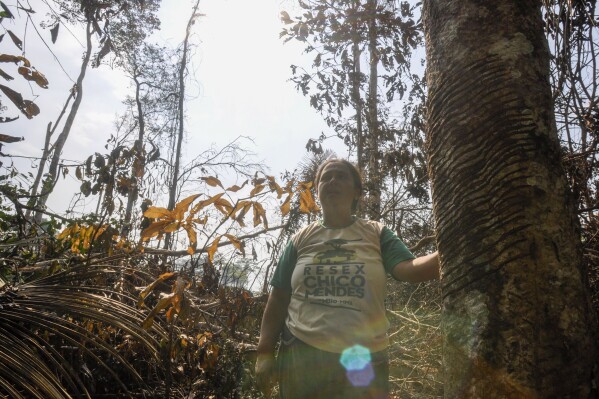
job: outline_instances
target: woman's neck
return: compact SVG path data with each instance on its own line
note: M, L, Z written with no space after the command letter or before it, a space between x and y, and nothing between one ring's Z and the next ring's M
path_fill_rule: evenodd
M322 223L325 227L330 228L340 228L345 227L349 225L353 222L354 218L352 215L345 212L341 213L333 212L323 212L323 219Z

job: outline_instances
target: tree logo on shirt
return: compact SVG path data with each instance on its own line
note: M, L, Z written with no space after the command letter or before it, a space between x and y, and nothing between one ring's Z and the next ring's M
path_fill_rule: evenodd
M350 261L356 259L356 251L342 248L341 247L346 244L350 242L356 241L360 241L363 239L358 239L349 240L343 239L332 239L323 243L332 247L332 249L327 250L319 252L314 256L313 261L314 264L338 264Z

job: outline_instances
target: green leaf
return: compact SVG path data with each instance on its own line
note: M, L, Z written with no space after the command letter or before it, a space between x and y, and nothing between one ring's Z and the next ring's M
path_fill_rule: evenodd
M8 8L4 3L0 1L0 5L3 11L1 13L0 11L0 16L3 17L14 19L14 17L10 10Z

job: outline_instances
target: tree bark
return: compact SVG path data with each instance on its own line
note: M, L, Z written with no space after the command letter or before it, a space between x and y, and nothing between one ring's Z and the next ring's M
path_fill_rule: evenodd
M427 46L428 117L427 132L428 160L442 269L445 398L587 398L591 396L593 362L598 358L592 334L594 323L582 268L580 236L561 161L549 82L549 55L538 1L520 0L485 2L474 0L429 0L424 2L423 16Z

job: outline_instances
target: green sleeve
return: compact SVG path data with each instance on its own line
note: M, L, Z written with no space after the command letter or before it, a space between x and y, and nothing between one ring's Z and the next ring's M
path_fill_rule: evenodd
M280 258L272 278L270 284L275 287L287 290L291 292L291 277L297 261L297 251L292 242L293 241L289 241Z
M394 266L403 261L408 260L416 258L409 250L403 242L398 238L396 234L386 227L383 227L380 238L381 253L384 267L387 273L391 273Z

